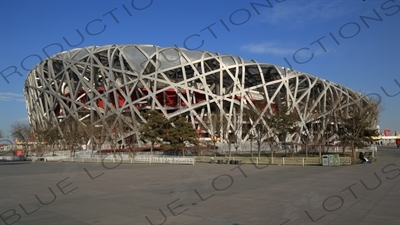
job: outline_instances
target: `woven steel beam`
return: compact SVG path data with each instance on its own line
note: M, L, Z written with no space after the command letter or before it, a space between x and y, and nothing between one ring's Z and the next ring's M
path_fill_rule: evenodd
M277 105L284 105L299 113L299 125L302 133L311 133L306 124L333 114L343 115L373 102L365 96L338 84L298 71L290 70L271 64L245 60L237 56L215 54L207 51L191 51L177 47L163 48L152 45L110 45L101 47L95 46L82 48L56 54L41 62L32 69L26 78L24 91L29 120L32 126L45 128L51 124L55 126L70 117L76 118L84 125L106 125L106 117L116 115L128 124L131 130L137 130L131 121L144 119L140 116L140 112L147 109L157 109L169 119L178 116L186 116L191 124L202 134L213 133L213 129L207 119L210 115L217 113L223 116L229 123L227 130L236 129L238 120L244 124L250 122L243 119L243 111L247 108L256 109L255 104L264 103L264 112L272 112ZM111 134L115 127L109 121L102 131ZM371 116L370 120L376 123L377 115ZM247 141L248 135L241 140ZM238 133L243 134L241 128Z

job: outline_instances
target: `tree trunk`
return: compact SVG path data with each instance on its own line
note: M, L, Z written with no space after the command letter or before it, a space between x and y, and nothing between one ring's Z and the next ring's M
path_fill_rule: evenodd
M345 153L345 149L346 145L343 145L342 147L343 157L346 157Z
M94 153L93 144L92 145L91 158L93 158ZM96 146L98 150L98 143L96 143Z
M253 157L253 153L252 148L253 150L252 142L252 138L250 141L250 145L251 157Z
M357 157L356 154L354 142L352 142L351 145L353 158L354 160L355 161Z
M229 161L231 158L231 144L228 144L229 153L228 156Z
M213 142L214 146L214 157L216 157L216 142L215 141Z
M305 144L305 148L306 158L308 158L308 146L309 145Z
M274 152L273 145L270 143L269 142L270 148L271 162L272 163L274 163Z
M70 147L71 148L70 151L70 157L73 157L73 148L71 144Z
M150 165L152 162L153 149L154 147L154 142L151 142L150 156Z
M318 145L319 151L319 158L322 159L322 149L321 144Z
M291 157L294 157L295 149L292 149L292 152ZM295 145L296 150L297 148L297 145ZM296 152L297 152L298 151L296 151Z
M287 157L287 151L286 142L283 142L284 145L285 157Z

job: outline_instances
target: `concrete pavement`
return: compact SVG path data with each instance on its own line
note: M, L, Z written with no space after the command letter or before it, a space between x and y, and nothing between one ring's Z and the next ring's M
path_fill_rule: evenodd
M236 165L201 164L193 165L145 165L73 163L19 162L0 162L0 224L137 224L192 225L215 224L219 225L274 224L400 224L400 148L381 146L378 152L378 161L370 164L336 167L308 166L256 166L249 164L240 166Z

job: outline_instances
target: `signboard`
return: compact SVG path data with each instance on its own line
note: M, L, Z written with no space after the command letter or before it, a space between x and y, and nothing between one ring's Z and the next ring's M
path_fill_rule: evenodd
M16 151L16 156L19 157L23 156L23 151L24 150L18 149Z

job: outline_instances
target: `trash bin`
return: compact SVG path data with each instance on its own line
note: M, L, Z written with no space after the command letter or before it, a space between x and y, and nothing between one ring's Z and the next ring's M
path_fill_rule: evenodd
M334 160L334 155L328 155L329 161L329 166L334 166L335 165Z
M329 156L327 155L322 155L322 165L325 166L329 166Z
M334 155L334 166L340 166L340 159L339 155Z

